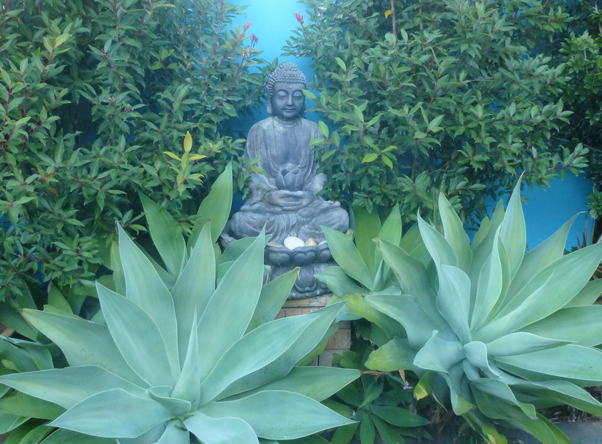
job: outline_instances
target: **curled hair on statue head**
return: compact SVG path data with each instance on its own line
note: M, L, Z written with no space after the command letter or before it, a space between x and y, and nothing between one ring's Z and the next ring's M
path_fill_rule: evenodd
M268 96L268 113L272 115L271 100L274 85L279 82L284 83L303 83L307 88L307 80L305 76L293 62L284 62L271 74L267 82Z

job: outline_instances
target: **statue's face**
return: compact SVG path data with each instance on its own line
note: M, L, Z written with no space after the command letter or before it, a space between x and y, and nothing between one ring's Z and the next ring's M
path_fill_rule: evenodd
M283 120L294 120L300 118L303 114L305 110L305 97L302 91L307 87L304 83L292 83L276 82L273 86L273 92L270 101L273 115Z

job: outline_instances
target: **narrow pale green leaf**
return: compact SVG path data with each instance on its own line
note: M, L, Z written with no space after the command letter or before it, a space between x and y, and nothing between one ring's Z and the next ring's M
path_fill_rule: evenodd
M378 235L379 238L392 244L398 246L400 245L402 237L402 225L401 214L399 204L396 204L385 221ZM382 254L378 248L375 252L375 264L379 264L382 268ZM415 235L421 243L420 233L416 230Z
M453 365L459 362L465 357L464 348L460 342L454 341L454 342L442 340L436 334L427 343L416 355L414 361L414 365L425 370L431 370L444 373L448 373Z
M95 394L112 389L119 388L139 396L143 396L146 390L108 371L96 366L77 366L36 372L18 373L7 375L0 377L0 382L28 395L56 404L68 409L85 399Z
M510 300L538 273L545 268L563 257L564 253L564 249L569 230L577 216L577 214L567 222L555 233L545 241L532 250L526 253L521 265L513 279L508 291L507 299Z
M170 421L163 434L156 444L190 444L190 435L185 425L180 419Z
M171 291L177 321L178 343L180 364L183 365L187 355L189 338L193 329L193 316L201 317L215 290L216 262L211 239L210 222L203 229L186 265Z
M175 398L171 396L172 388L171 386L157 386L149 388L147 392L151 399L165 407L174 417L183 417L192 411L192 406L190 402L183 399Z
M464 345L464 352L467 359L469 363L475 367L480 369L486 372L492 372L489 364L488 353L487 349L484 343L477 341L473 341ZM467 372L468 379L473 380ZM463 364L467 364L464 361Z
M19 392L11 392L0 399L0 412L2 412L17 416L53 420L65 412L64 408L53 403Z
M265 236L263 230L254 242L230 268L218 286L216 290L200 320L199 327L199 351L203 358L200 363L201 368L201 380L204 380L214 367L217 362L230 347L241 338L247 329L257 304L261 291L263 279L263 263Z
M433 260L437 266L441 265L458 266L458 259L452 247L446 239L436 229L426 222L418 214L418 224L422 238Z
M594 398L586 391L576 385L566 381L529 382L523 381L511 386L516 390L536 397L543 398L550 397L556 399L581 410L597 416L602 416L602 404Z
M354 369L348 369L327 367L307 366L298 366L293 368L287 376L264 385L254 390L245 393L240 396L245 396L262 391L269 390L282 390L297 393L308 397L317 401L323 401L336 393L352 382L360 376L359 371Z
M135 438L120 438L117 442L117 444L156 444L159 439L163 436L166 430L167 423L162 423L152 428L146 432L139 436Z
M348 275L359 282L367 288L372 289L374 277L369 270L360 253L349 237L345 234L330 228L322 226L328 245L333 257L337 263L343 270Z
M186 246L182 234L182 229L169 213L163 208L147 197L143 194L139 193L140 197L149 227L149 231L154 244L162 258L168 270L173 276L177 277L181 270L182 258L185 253Z
M16 347L6 353L1 355L4 359L10 359L18 355L17 359L18 363L14 363L18 366L28 361L32 361L37 368L31 368L31 370L43 370L55 368L54 367L52 356L49 350L50 347L36 342L31 342L26 340L22 340L10 337L2 338L2 342L12 344Z
M536 413L535 409L532 405L521 403L517 400L514 394L508 385L501 381L487 378L481 378L470 382L470 384L480 390L515 406L519 408L530 418L535 419L536 417Z
M198 332L197 328L190 328L189 335L188 348L186 352L181 374L171 394L172 397L178 398L189 401L192 405L192 409L196 409L200 402L201 385L200 374L200 357L198 351ZM193 319L192 326L198 325L198 318L195 312Z
M218 362L213 370L201 386L201 403L205 404L217 396L233 382L268 365L288 350L313 321L315 316L300 315L302 316L287 317L266 323L245 335L230 348ZM345 304L340 303L322 309L323 315L328 317L332 316L331 312L338 313Z
M232 167L230 162L214 183L208 196L202 201L197 214L198 218L195 222L191 235L188 241L188 248L193 249L204 225L211 219L211 237L213 244L217 241L223 230L230 215L232 203L233 188L232 177Z
M372 352L364 365L371 370L386 371L394 371L403 369L416 371L417 367L413 364L417 351L410 346L407 339L401 339L396 337L383 346Z
M594 346L602 344L602 305L595 305L593 306L587 306L564 308L537 322L523 328L522 331L527 332L547 338L563 341L575 341L575 345L590 346Z
M396 336L402 337L406 337L406 332L403 326L398 322L389 316L383 313L372 306L360 295L349 295L342 298L347 302L347 306L351 309L352 313L365 319L381 328L388 338L392 338ZM385 290L383 294L388 293ZM394 289L398 291L400 289Z
M247 422L237 417L215 417L208 416L199 411L184 420L186 427L190 431L205 444L258 444L256 433Z
M467 274L460 269L449 265L442 264L438 267L439 289L437 299L437 307L440 313L445 317L456 334L464 344L469 342L471 335L469 328L469 319L470 299L471 283Z
M103 438L82 434L64 429L57 429L44 440L43 444L117 444L114 438Z
M439 193L439 210L442 223L444 228L445 238L454 250L458 261L458 267L468 274L472 258L472 252L469 238L465 231L462 223L457 214L448 201L443 193Z
M50 425L86 434L107 438L135 438L146 432L152 428L170 419L172 415L164 406L146 397L138 397L120 389L116 389L97 394L81 402L53 421Z
M588 282L583 288L564 308L576 307L581 306L590 306L596 302L596 300L602 296L602 279L596 279Z
M215 417L231 417L240 418L251 426L258 437L275 440L284 439L294 439L309 435L331 428L352 424L353 422L339 415L311 398L295 393L284 391L264 391L233 401L221 401L208 404L202 407L203 413Z
M340 296L363 293L366 289L359 285L344 272L340 267L334 266L327 268L320 273L315 275L316 279L325 283L333 294Z
M520 190L521 181L520 178L509 200L504 220L501 226L500 238L507 252L510 263L512 279L515 276L523 261L526 245L526 227L521 203Z
M129 381L141 386L147 385L132 369L123 358L110 333L107 326L80 319L32 310L25 310L24 314L31 323L58 346L62 350L71 366L79 366L94 365L105 369Z
M503 281L503 272L498 245L500 227L495 236L491 253L482 267L478 280L476 295L472 312L471 325L471 331L476 331L488 317L496 305L502 295Z
M172 385L179 376L179 361L176 375L168 357L165 342L157 326L144 310L130 300L98 284L97 289L104 316L112 336L123 357L134 371L151 386L163 386Z
M282 307L291 291L295 282L299 272L299 268L295 268L271 281L262 287L261 293L255 311L247 329L247 333L260 326L274 319Z
M119 251L119 247L117 242L112 242L110 252L111 264L111 268L113 271L112 275L115 286L115 291L119 294L126 296L126 286L124 272Z
M173 301L169 291L145 254L135 245L122 228L118 225L120 254L126 282L126 292L127 298L147 313L157 326L161 326L160 333L164 339L170 363L177 377L179 371L179 367L176 314Z
M380 217L375 209L369 213L365 208L359 207L353 207L353 213L355 224L355 241L359 252L364 262L372 274L375 274L378 266L375 262L375 254L376 246L372 240L379 235L381 228Z
M481 222L478 231L476 232L472 242L471 247L473 250L484 240L488 233L489 229L490 221L489 217L485 217Z
M526 332L516 332L502 337L490 343L486 344L489 355L494 356L507 356L518 355L557 347L570 344L570 340L551 339ZM602 321L599 323L602 325Z

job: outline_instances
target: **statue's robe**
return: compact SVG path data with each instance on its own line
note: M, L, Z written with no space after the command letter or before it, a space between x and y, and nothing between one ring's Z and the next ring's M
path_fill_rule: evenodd
M309 144L312 139L323 138L316 123L301 118L291 122L283 122L273 116L256 124L251 128L246 145L245 157L250 160L261 158L257 165L265 171L266 175L253 173L250 184L250 196L239 212L234 215L231 221L231 229L236 238L256 236L264 226L272 241L280 243L288 236L295 236L305 240L312 238L318 242L325 239L320 226L324 225L340 231L347 231L349 224L347 212L340 207L340 203L327 201L316 195L322 188L326 175L320 174L316 175L318 164Z

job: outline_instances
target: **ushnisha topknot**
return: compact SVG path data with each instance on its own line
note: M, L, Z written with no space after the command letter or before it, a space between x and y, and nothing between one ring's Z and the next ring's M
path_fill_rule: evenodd
M273 85L278 82L289 83L302 83L307 86L307 80L305 76L298 68L294 63L288 62L284 62L273 72L269 78L267 84L268 94L271 98L273 91Z

